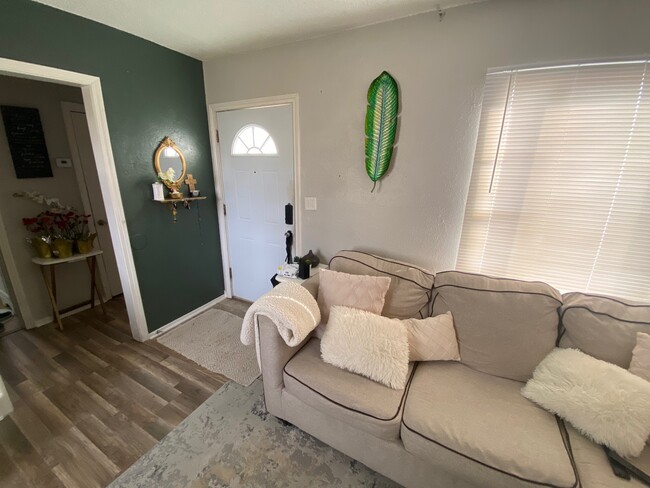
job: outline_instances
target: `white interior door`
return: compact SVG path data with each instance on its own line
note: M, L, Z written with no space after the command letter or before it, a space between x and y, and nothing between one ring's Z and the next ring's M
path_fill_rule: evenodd
M290 104L269 107L218 112L219 148L222 167L230 264L232 271L232 291L234 296L248 300L254 301L271 288L270 279L286 258L285 233L295 227L285 223L285 204L294 204L294 172L293 112Z
M75 104L64 104L64 116L69 141L85 212L92 214L93 218L89 224L91 232L97 233L96 247L105 252L98 258L98 268L104 291L112 297L122 293L122 289L115 255L109 229L98 176L86 117L83 105Z

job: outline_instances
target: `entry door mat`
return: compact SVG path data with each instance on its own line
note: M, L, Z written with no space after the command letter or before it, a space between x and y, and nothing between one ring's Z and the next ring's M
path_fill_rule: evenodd
M254 345L248 346L243 345L239 338L243 319L226 311L215 309L210 309L184 324L157 339L160 344L179 353L189 359L211 371L221 374L234 381L244 386L249 386L260 374Z

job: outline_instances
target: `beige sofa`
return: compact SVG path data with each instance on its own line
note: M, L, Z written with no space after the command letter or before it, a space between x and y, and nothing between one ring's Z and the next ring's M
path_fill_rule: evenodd
M563 296L545 283L492 278L459 272L432 274L416 267L356 251L342 251L330 261L331 269L356 274L385 275L392 278L383 314L397 318L422 317L452 311L458 336L462 362L412 363L409 382L405 391L398 391L322 362L319 339L311 336L297 347L288 347L278 335L276 326L267 317L259 317L260 350L266 406L270 413L291 423L406 487L595 487L643 487L639 482L616 479L601 448L522 396L519 391L541 359L557 345L579 347L586 353L628 367L636 330L650 330L650 307L619 300L574 293ZM304 284L315 297L319 284L314 277ZM650 463L650 449L646 449L641 458Z

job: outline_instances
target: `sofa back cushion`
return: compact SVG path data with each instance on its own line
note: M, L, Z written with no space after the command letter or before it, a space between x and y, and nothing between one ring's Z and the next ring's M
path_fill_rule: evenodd
M650 304L626 300L618 298L574 292L563 295L563 305L561 309L562 330L559 345L566 348L577 348L589 355L627 369L632 359L632 352L636 344L637 332L650 333Z
M461 362L474 369L500 377L521 381L528 381L538 363L555 347L559 328L559 308L562 303L560 292L545 283L491 277L455 271L437 273L435 290L434 313L439 313L443 310L450 310L453 315L460 350Z
M329 266L331 270L352 274L391 277L391 283L386 298L382 315L392 318L424 318L429 316L429 308L434 280L434 274L410 264L385 258L359 251L353 251L345 250L340 252L330 260Z

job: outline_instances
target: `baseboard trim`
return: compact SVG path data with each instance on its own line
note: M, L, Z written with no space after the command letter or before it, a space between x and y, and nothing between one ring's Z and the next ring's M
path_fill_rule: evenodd
M59 315L62 319L73 315L91 308L90 304L86 304L62 314ZM35 327L39 327L53 323L55 321L53 316L50 316L35 320L34 324ZM101 307L96 302L95 307Z
M203 312L211 308L218 303L226 299L226 295L224 294L199 307L152 332L149 333L149 340L156 338L165 333L168 332L198 315Z

